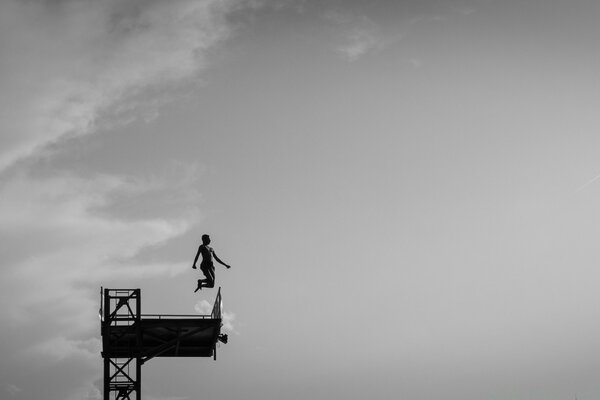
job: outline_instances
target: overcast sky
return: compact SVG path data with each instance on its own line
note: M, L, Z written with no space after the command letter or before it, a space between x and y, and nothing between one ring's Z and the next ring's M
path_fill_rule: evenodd
M571 400L600 398L600 120L599 2L592 0L281 0L1 0L0 11L0 398L22 400L100 400L103 368L98 314L100 287L141 288L144 313L192 314L213 302L216 289L193 293L200 272L190 269L202 233L211 234L216 252L232 269L217 268L217 285L222 286L230 342L218 348L218 359L154 359L142 368L143 397L148 400L243 399Z

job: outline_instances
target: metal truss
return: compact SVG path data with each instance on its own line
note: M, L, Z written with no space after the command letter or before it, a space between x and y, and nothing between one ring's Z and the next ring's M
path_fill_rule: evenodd
M105 289L101 291L101 329L103 345L102 356L104 360L104 400L141 400L141 365L155 357L212 357L216 360L216 341L227 343L227 335L222 335L220 331L222 325L221 302L221 293L219 287L211 315L141 315L141 289Z
M125 335L133 333L134 340L130 342L129 357L112 357L104 353L104 400L141 400L141 360L140 356L141 338L140 324L141 316L141 289L106 289L103 294L102 327L103 349L111 348L109 343L119 339Z

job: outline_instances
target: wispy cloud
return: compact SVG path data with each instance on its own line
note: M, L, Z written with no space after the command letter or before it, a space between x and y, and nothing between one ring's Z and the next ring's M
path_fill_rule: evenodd
M168 397L162 396L158 397L151 395L145 395L144 398L150 400L185 400L190 399L187 397L170 396Z
M236 317L235 313L228 311L223 311L222 316L223 328L227 331L233 333L240 333L235 330L233 323ZM200 300L195 304L194 308L197 313L203 315L211 315L213 305L206 300Z
M145 276L153 274L176 274L182 266L171 264L138 264L134 259L144 248L163 243L186 232L197 220L199 213L191 207L181 215L165 218L158 217L133 220L125 220L105 214L104 210L119 201L122 196L129 195L133 192L143 193L156 188L157 181L147 185L143 181L104 175L86 179L75 176L66 175L40 179L20 175L2 184L1 191L4 199L0 206L0 218L3 222L0 233L3 242L9 245L3 253L3 259L8 262L2 273L3 278L0 297L12 304L10 312L15 316L6 323L27 319L34 319L40 314L47 312L49 299L55 299L51 306L70 310L74 325L69 329L73 332L83 319L79 318L88 305L76 304L72 307L64 303L70 298L82 299L77 292L82 283L97 284L104 279L126 278L138 274ZM164 181L163 190L173 190L178 184Z
M346 43L337 48L337 52L344 56L344 57L350 61L355 61L369 52L372 51L383 48L386 41L374 31L357 28L350 31L346 34Z
M159 177L129 176L96 172L41 170L36 162L40 155L47 155L48 145L60 149L63 140L118 128L136 118L153 118L161 106L182 94L182 88L199 81L208 63L208 53L233 33L226 16L231 9L242 7L243 0L175 0L166 2L141 0L94 0L24 1L9 0L0 2L0 226L2 269L0 273L0 310L3 320L0 330L1 371L8 371L3 389L11 396L54 399L100 399L97 382L99 346L96 292L101 284L130 281L144 277L176 275L189 268L188 264L140 258L146 249L163 245L189 231L200 220L199 193L194 189L198 176L194 167L180 165Z
M231 31L224 18L228 5L234 2L178 0L167 2L100 0L92 2L74 1L42 2L23 2L10 0L0 3L0 24L2 71L0 78L0 118L3 122L0 144L0 171L22 157L29 156L42 147L65 136L89 134L111 117L111 125L117 119L127 120L142 109L151 107L160 96L168 98L168 91L157 89L189 79L195 79L206 66L206 52L230 35ZM150 101L146 92L153 89Z
M600 179L600 174L599 174L582 185L576 190L576 194L577 193L583 190L595 182L599 179Z
M397 2L375 1L371 2L349 2L349 4L332 2L332 6L320 14L321 18L331 23L335 28L337 38L334 46L336 52L351 63L369 54L376 53L392 46L407 37L417 24L439 21L443 21L451 16L460 15L465 16L475 13L475 8L468 5L477 3L468 1L464 4L455 1L439 2L422 1L408 2ZM394 19L387 18L390 15L395 15Z
M340 27L341 31L341 43L337 45L336 52L349 61L355 61L370 52L382 49L392 41L391 38L383 33L381 27L372 20L366 16L357 16L350 14L331 10L323 13L322 17ZM398 40L398 38L393 39Z
M17 386L13 384L8 383L3 385L4 390L12 397L14 397L19 394L22 390Z
M236 317L235 313L227 311L224 311L222 316L223 322L223 329L232 333L238 333L235 328L233 322L236 318Z
M198 314L203 315L210 315L212 311L212 307L214 307L206 300L204 299L199 301L194 305L194 309Z
M153 276L178 274L187 269L187 263L139 261L137 256L148 247L163 244L183 234L197 222L199 213L192 207L183 210L180 215L126 220L107 214L107 210L125 196L157 189L159 183L156 179L149 183L142 180L102 175L86 179L72 175L56 176L40 179L20 174L9 180L5 179L0 188L3 198L0 208L0 238L5 245L2 254L4 264L0 277L0 302L11 307L2 307L3 323L0 334L11 339L2 341L0 348L5 356L34 361L38 368L75 363L86 367L80 371L87 371L89 380L93 378L92 371L96 372L100 344L97 338L97 298L92 296L104 281L129 282ZM165 179L161 191L176 191L178 184ZM18 331L40 332L26 337L10 334ZM21 386L28 383L16 381ZM82 377L82 383L90 382Z

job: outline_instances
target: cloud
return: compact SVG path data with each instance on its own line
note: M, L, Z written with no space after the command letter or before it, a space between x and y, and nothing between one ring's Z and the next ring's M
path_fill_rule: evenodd
M137 0L125 2L114 0L81 1L75 0L53 2L8 0L0 3L0 93L0 118L3 122L0 138L0 171L23 157L32 156L46 145L66 136L84 135L96 131L98 126L110 120L111 125L134 118L144 109L150 113L168 99L170 92L160 88L173 87L186 80L195 79L206 66L207 52L230 35L231 31L225 19L228 7L235 2L180 0L166 2Z
M3 387L6 392L12 397L16 397L22 390L17 386L13 384L4 384Z
M222 315L223 325L224 330L234 333L238 333L235 329L233 323L236 317L235 313L231 312L223 311Z
M200 219L197 167L177 164L160 175L148 177L101 173L93 170L64 172L51 167L56 154L50 154L42 171L37 160L48 155L50 147L60 150L63 140L121 128L131 120L154 118L162 106L196 85L208 64L209 52L234 32L226 16L232 9L241 10L246 2L233 0L175 0L167 2L151 0L94 0L27 1L9 0L0 2L0 168L0 238L3 244L0 255L4 267L0 271L0 310L2 317L0 351L3 355L0 370L4 380L3 391L14 398L79 399L99 399L100 343L98 328L98 288L103 284L131 282L161 276L173 276L189 269L189 263L148 256L148 250L162 246L190 231Z
M37 344L27 349L28 355L33 358L41 356L43 362L54 363L63 361L71 358L80 359L84 359L92 363L98 360L98 356L101 350L101 342L99 338L78 339L70 339L60 336L58 337L53 337L43 342Z
M423 62L421 59L415 58L411 58L409 61L410 64L416 69L420 68L423 66Z
M190 231L200 220L199 194L195 189L199 173L194 166L177 165L160 176L146 177L101 173L93 170L64 172L51 168L42 170L36 160L47 155L50 147L60 150L64 140L119 128L136 118L153 119L160 108L200 81L210 52L234 32L226 18L231 9L243 7L243 0L175 0L166 2L153 0L84 0L30 1L8 0L0 2L0 211L0 258L4 267L0 270L1 353L0 372L5 380L4 391L17 398L76 399L100 399L97 379L100 375L97 289L103 284L129 282L143 278L176 275L189 268L188 262L171 261L145 256L148 249L162 246Z
M190 397L186 397L172 396L166 397L164 396L158 397L151 395L145 395L144 398L150 400L188 400L189 398Z
M385 41L382 37L375 32L365 29L356 28L348 32L346 36L347 43L337 48L337 52L342 55L350 61L355 61L367 53L384 47Z
M3 198L0 208L0 237L7 246L2 255L5 261L10 261L0 274L3 278L1 298L11 302L11 317L5 322L12 323L34 318L55 308L71 312L71 332L85 319L79 318L89 304L70 304L71 298L81 298L80 289L106 280L125 279L136 275L147 276L179 273L184 265L164 263L136 263L136 256L146 248L164 243L184 233L197 222L199 213L191 206L178 216L169 218L142 218L135 220L124 220L107 214L107 210L125 196L135 193L142 194L155 189L159 182L154 181L149 184L143 180L102 175L86 179L72 175L65 175L39 179L24 175L19 175L11 180L3 182L0 188ZM177 184L166 180L161 190L166 192L176 190Z
M320 17L333 25L337 37L334 46L336 52L348 61L353 62L368 54L378 52L390 47L402 40L414 32L416 26L436 21L441 21L451 16L465 16L475 13L479 0L467 0L463 1L449 0L444 2L426 1L411 1L393 2L377 1L364 2L354 1L342 2L332 1L325 10L320 12Z
M4 360L21 360L11 365L10 378L25 392L40 390L40 385L32 385L33 380L23 378L30 376L66 382L79 382L66 393L49 395L45 398L68 398L78 392L74 398L93 398L94 386L92 382L99 374L98 289L105 282L131 282L158 276L172 276L189 269L188 263L145 260L139 258L147 248L164 244L184 234L198 222L199 214L196 204L181 208L178 215L128 218L124 219L111 212L122 199L133 196L146 197L150 192L187 193L193 190L168 176L163 179L155 178L149 181L101 174L85 178L70 174L39 178L22 173L0 181L0 190L3 200L0 204L0 239L4 244L1 256L4 264L0 274L0 298L3 320L0 335L4 338L0 345ZM182 180L192 179L182 173ZM80 366L75 372L71 366Z
M355 61L369 52L381 49L390 43L390 38L384 35L380 26L371 19L365 15L357 16L351 14L330 10L322 14L322 18L333 23L337 26L341 27L341 43L336 48L336 52L341 55L349 61Z
M234 333L238 333L235 329L233 322L236 317L235 313L228 311L222 311L222 319L223 329L229 332ZM206 300L200 300L195 304L194 309L198 314L205 315L210 315L212 311L213 305Z
M200 300L194 305L194 309L198 314L203 315L210 315L212 311L213 305L211 304L206 300Z

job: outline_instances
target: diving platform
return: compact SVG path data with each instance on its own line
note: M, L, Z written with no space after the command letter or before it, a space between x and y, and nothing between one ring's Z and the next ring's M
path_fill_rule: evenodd
M141 319L139 327L142 333L141 345L136 349L144 361L153 357L214 357L214 349L219 337L221 321L217 319L192 319L188 318L176 319L159 318L161 319ZM109 357L128 357L132 354L132 350L137 344L137 333L134 329L122 328L112 329L112 334L105 343L105 355Z
M101 316L102 356L104 360L104 400L141 400L140 386L141 366L152 358L159 357L212 357L216 360L217 342L227 343L227 335L221 334L222 320L222 309L221 289L219 288L211 313L207 315L193 315L141 314L141 289L101 289Z

